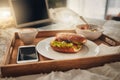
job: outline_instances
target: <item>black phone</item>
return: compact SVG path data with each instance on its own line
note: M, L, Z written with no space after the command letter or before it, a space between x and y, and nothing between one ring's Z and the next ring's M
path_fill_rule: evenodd
M20 46L18 49L17 63L21 63L30 62L38 61L38 56L37 52L35 48L35 45L30 45L28 46Z

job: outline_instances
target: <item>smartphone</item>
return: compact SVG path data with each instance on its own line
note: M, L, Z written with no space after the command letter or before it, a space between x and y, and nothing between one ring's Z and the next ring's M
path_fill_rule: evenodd
M38 56L37 52L35 48L35 45L30 45L28 46L20 46L18 49L17 63L21 63L30 62L38 61Z

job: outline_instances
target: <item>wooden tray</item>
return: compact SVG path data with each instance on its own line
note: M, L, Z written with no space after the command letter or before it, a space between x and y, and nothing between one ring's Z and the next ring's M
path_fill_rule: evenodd
M120 56L119 54L103 56L94 57L84 58L75 59L63 60L52 60L44 57L39 54L38 53L39 57L39 61L38 62L34 62L28 63L18 64L16 63L17 55L17 51L19 46L24 45L22 41L19 38L17 33L15 33L15 35L10 45L8 45L9 48L6 54L3 62L1 66L0 64L1 69L2 77L14 76L18 76L34 74L41 73L48 73L52 71L66 71L72 69L76 69L78 68L85 69L98 66L103 65L103 64L115 61L120 61ZM75 33L75 31L73 30L59 30L55 31L40 31L37 36L33 44L35 44L35 45L40 41L46 38L50 37L55 36L56 33L63 32L71 32ZM103 43L110 46L112 45L113 46L120 45L120 43L119 43L112 39L104 35L103 35L98 39L94 41L97 45L98 45L102 43Z

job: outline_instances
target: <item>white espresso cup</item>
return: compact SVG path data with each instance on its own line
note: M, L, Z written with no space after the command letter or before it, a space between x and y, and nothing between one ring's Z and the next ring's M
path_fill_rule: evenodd
M38 30L33 28L29 28L25 29L21 29L18 33L19 37L23 42L25 45L28 45L33 43L35 38L36 38L36 36L38 32Z

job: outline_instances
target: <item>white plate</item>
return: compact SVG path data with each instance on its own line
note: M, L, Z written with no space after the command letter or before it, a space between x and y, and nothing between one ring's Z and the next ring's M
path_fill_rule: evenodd
M98 54L99 52L99 47L93 42L89 40L88 39L86 43L80 51L74 54L67 54L59 52L54 51L51 47L50 45L50 41L53 40L54 37L50 37L52 38L47 38L41 41L36 45L36 49L38 52L39 53L43 56L48 58L58 60L65 59L69 59L82 58L94 56Z

